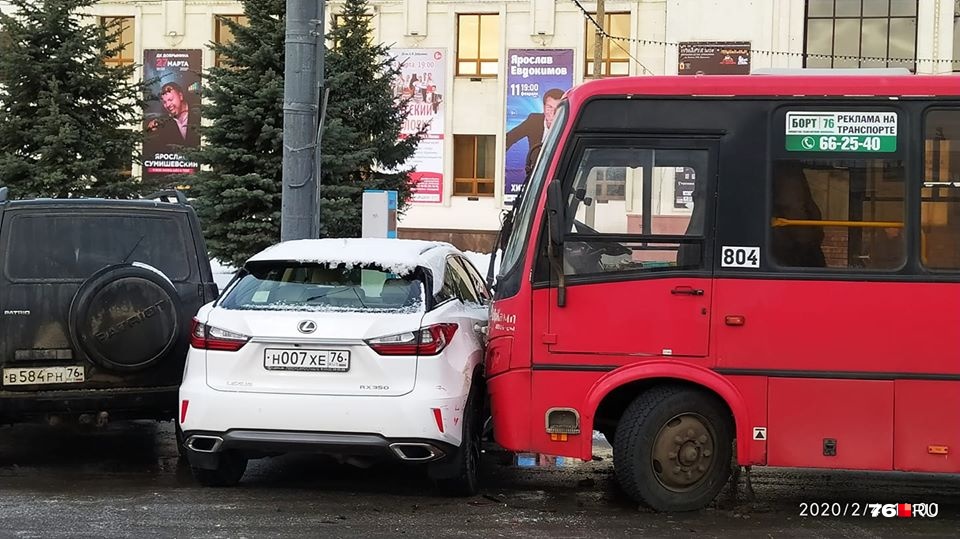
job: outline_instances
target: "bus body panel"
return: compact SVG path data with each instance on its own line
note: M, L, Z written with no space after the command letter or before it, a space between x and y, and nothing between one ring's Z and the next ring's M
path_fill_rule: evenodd
M880 374L889 379L905 375L957 375L960 383L960 339L945 338L960 329L960 291L957 284L924 282L808 280L794 280L773 275L769 278L717 279L715 285L713 335L718 367L721 372L788 376L803 372L805 377L830 378L877 378ZM727 316L742 316L744 325L732 326L727 324Z
M896 380L895 385L894 454L894 466L898 471L960 473L960 399L960 382L927 380Z
M893 416L894 382L882 380L850 380L799 378L770 378L768 386L769 403L768 408L768 466L877 470L891 470L893 465Z

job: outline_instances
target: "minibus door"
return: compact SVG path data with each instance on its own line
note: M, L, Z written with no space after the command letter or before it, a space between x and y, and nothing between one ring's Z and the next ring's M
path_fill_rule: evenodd
M634 137L581 137L576 144L574 157L561 178L565 221L561 256L553 256L548 311L548 329L544 337L551 363L595 364L604 365L622 363L609 356L658 357L702 357L708 354L712 281L713 233L717 144L714 139L642 139ZM557 274L562 266L563 286Z

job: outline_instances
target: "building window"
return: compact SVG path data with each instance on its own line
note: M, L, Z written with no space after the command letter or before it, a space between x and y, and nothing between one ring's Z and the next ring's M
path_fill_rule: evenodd
M621 40L605 38L602 45L602 51L601 72L602 76L629 76L629 42ZM631 34L630 27L630 13L606 13L604 19L604 30L609 35L615 37L629 38ZM585 77L589 78L593 76L594 54L596 39L596 27L588 18L586 22L585 57ZM591 14L595 18L597 14Z
M215 31L214 40L217 45L226 45L234 41L234 36L232 30L224 20L228 20L238 25L245 26L248 24L248 18L244 15L217 15L215 18ZM219 52L215 52L215 67L221 67L223 60L222 56Z
M367 38L368 44L373 45L375 42L375 33L373 25L373 15L368 14L363 17L367 23ZM342 27L345 22L345 16L341 14L335 14L333 20L333 27L334 29ZM331 48L336 48L336 41L332 41Z
M454 196L494 196L495 147L495 136L489 135L454 135Z
M133 44L134 36L134 17L100 17L100 25L105 28L107 34L112 38L109 47L112 53L106 58L105 62L109 65L117 67L132 65L134 62L134 48Z
M913 72L916 68L917 16L917 0L807 0L807 7L805 50L806 54L805 66L809 68L852 68L905 67Z
M457 33L458 44L457 53L457 76L496 76L498 71L499 45L499 14L458 14Z

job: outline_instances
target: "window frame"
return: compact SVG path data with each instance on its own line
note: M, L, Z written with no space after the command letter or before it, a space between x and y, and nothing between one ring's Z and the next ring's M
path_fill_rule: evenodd
M922 138L922 133L914 128L914 114L911 108L900 103L875 101L857 102L845 99L830 98L825 100L805 101L782 101L770 111L768 123L768 142L770 150L765 161L765 198L763 243L761 251L762 266L779 275L814 275L818 278L828 275L846 278L891 276L910 271L913 261L918 258L916 240L918 233L915 223L920 213L914 213L914 205L919 210L915 181L914 137ZM816 161L845 160L900 160L903 164L903 206L904 262L895 268L839 267L819 267L781 265L773 256L773 200L774 196L773 181L774 163L783 160ZM785 150L786 112L895 112L898 116L897 148L895 152L849 152L789 151Z
M719 139L712 136L696 138L678 134L651 134L640 133L627 135L605 134L575 134L569 144L572 150L560 169L560 178L564 200L570 196L579 166L587 150L601 148L635 148L657 151L702 151L707 155L706 168L703 174L706 179L705 195L706 207L702 234L692 235L646 234L576 233L565 229L564 244L571 241L667 244L700 245L700 265L695 268L671 267L639 268L597 273L564 275L568 284L626 281L663 278L677 275L694 276L712 276L714 263L715 223L717 207L716 192L719 149ZM542 222L535 266L535 287L552 286L546 258L547 248L546 219ZM569 207L565 211L565 218L572 224L575 217L568 215ZM649 201L652 208L652 191Z
M919 134L924 145L920 151L919 161L923 171L920 176L920 184L916 186L917 193L916 212L917 229L915 233L918 239L918 244L915 257L917 265L922 271L933 274L955 276L960 275L960 266L953 268L939 268L928 266L924 259L925 253L923 249L924 235L923 226L923 203L927 201L924 197L923 192L927 178L924 177L927 163L926 136L928 124L928 117L932 114L938 112L950 112L960 115L960 103L933 103L919 111ZM960 146L960 137L956 141ZM960 226L957 231L960 233ZM957 171L960 172L960 166Z
M630 76L631 59L628 49L627 58L612 58L611 52L614 40L604 37L603 50L601 58L601 73L600 78L625 77ZM594 58L594 48L590 43L591 36L595 36L596 26L587 18L585 22L584 49L584 80L594 79L592 65ZM604 30L609 34L612 27L612 16L627 16L628 26L632 26L632 13L628 11L610 11L604 13ZM628 71L624 74L610 74L614 64L625 64ZM596 11L590 14L596 21ZM617 36L618 37L631 38L629 36ZM620 44L626 49L628 45Z
M874 62L874 60L863 60L863 21L868 20L886 20L886 47L884 67L890 67L891 24L893 20L914 19L913 54L912 67L908 67L910 71L916 73L917 67L919 36L919 0L916 0L916 9L914 15L891 15L890 10L892 0L887 0L887 14L883 16L875 15L863 16L863 5L865 1L877 1L875 0L860 0L860 11L858 16L836 16L836 0L832 0L832 16L810 16L810 0L806 0L804 4L803 61L803 67L808 67L808 55L813 54L818 55L822 53L809 53L809 48L810 20L831 20L830 49L829 68L835 68L836 54L837 20L853 20L858 21L860 31L857 49L857 67L863 68L865 62Z
M116 20L120 20L120 32L116 37L122 41L123 34L126 29L124 26L129 21L129 27L132 34L129 44L121 42L122 50L118 52L118 55L105 58L104 61L107 65L120 68L134 65L136 61L135 51L136 29L136 17L131 15L104 15L98 17L98 22L103 29L107 32L109 39L111 30L110 25ZM116 41L110 38L110 47L116 46ZM129 52L129 57L123 54Z
M456 30L455 37L456 47L455 70L455 77L487 79L497 78L500 70L500 57L488 58L483 57L481 53L483 42L482 31L483 17L494 17L497 29L497 40L496 47L499 53L501 49L502 36L500 30L500 12L466 12L454 14L456 18L455 25ZM476 58L465 58L461 56L460 38L461 32L461 20L465 17L477 17L477 53ZM462 73L460 66L462 62L472 62L476 70L475 73ZM491 74L483 74L483 65L491 63L496 66L496 72Z
M364 16L368 22L368 29L367 40L369 45L374 45L376 41L376 29L374 22L375 13L367 12ZM340 27L341 22L345 17L344 13L336 13L332 15L331 24L331 30L335 29ZM330 40L330 48L336 48L339 44L334 40Z
M454 167L452 196L465 197L483 197L490 198L496 196L496 167L495 165L491 178L483 178L477 177L478 172L479 154L479 137L490 137L494 154L494 164L496 160L496 135L458 134L454 134ZM473 176L465 178L457 176L456 156L457 156L456 148L457 138L461 137L471 137L473 140L473 161L472 172ZM466 185L468 182L471 187L471 193L462 193L457 191L457 184ZM488 184L492 187L489 193L481 193L479 187L482 184ZM492 146L488 143L488 147Z
M220 45L224 45L232 42L235 37L232 32L223 20L228 19L241 26L245 26L249 24L249 17L245 14L214 14L214 43ZM214 51L214 67L225 67L224 60L219 52ZM231 35L231 41L228 42L223 40L221 34L224 30L229 31Z

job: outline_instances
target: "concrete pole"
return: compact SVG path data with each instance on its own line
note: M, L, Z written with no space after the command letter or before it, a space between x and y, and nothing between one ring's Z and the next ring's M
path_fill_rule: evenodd
M595 28L595 43L594 52L593 77L599 79L602 75L604 35L600 28ZM597 6L595 18L596 22L605 30L605 9L604 0L597 0Z
M286 0L285 72L284 77L284 108L281 221L281 241L316 237L318 204L318 183L314 175L315 136L318 116L316 45L317 35L315 23L322 5L319 0Z

